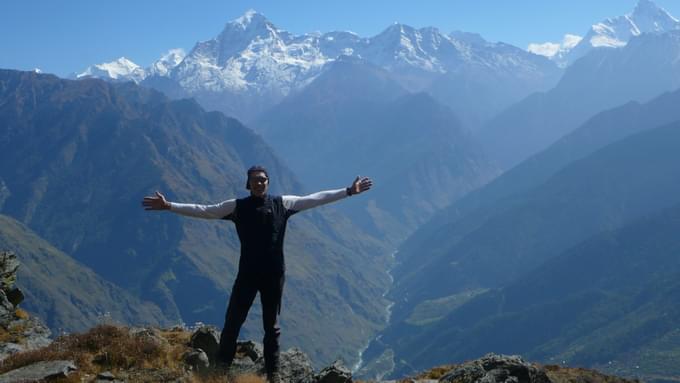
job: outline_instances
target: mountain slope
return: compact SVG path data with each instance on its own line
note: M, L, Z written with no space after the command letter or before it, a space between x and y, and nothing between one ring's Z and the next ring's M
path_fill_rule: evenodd
M55 248L22 224L7 216L0 214L0 248L13 251L19 258L18 282L26 298L21 306L45 319L49 328L67 331L80 331L109 320L121 323L133 323L157 325L169 325L178 323L179 318L166 318L157 306L149 302L143 302L122 289L104 280L91 270Z
M498 115L481 130L479 136L490 156L497 161L502 168L509 169L575 129L589 118L599 112L631 101L646 102L663 93L677 89L680 85L677 74L680 70L676 57L680 54L680 30L661 34L648 34L633 38L624 48L597 50L593 51L569 67L557 86L548 92L535 94L512 106Z
M625 15L607 19L593 25L581 41L566 53L560 59L564 66L572 63L594 49L601 48L618 48L624 46L633 38L645 33L654 33L658 34L680 29L680 21L658 6L652 0L639 0L633 11Z
M353 211L365 228L396 243L440 208L480 185L495 174L493 168L487 164L478 146L463 130L452 112L425 94L410 94L394 83L389 73L364 61L351 58L344 58L337 61L305 89L287 99L256 122L255 126L299 174L306 183L317 188L360 174L370 175L375 181L375 187L368 199L370 203L352 207Z
M566 166L544 182L531 189L508 198L503 202L475 211L466 218L438 228L436 235L401 250L396 260L405 260L393 271L395 283L389 295L395 301L391 326L381 335L381 345L376 342L368 353L377 358L386 348L398 349L394 359L410 360L404 353L409 340L424 338L423 331L467 301L490 289L499 288L531 276L531 270L599 232L616 229L640 217L679 203L680 185L675 178L667 176L678 172L677 146L680 142L680 123L676 123L634 135L612 144Z
M417 339L401 344L404 350L420 350L413 359L415 367L432 363L431 355L444 355L448 358L465 359L488 352L521 353L542 361L559 360L574 365L593 367L611 373L648 379L673 379L680 376L680 369L675 361L680 349L676 323L680 317L677 307L680 270L676 255L680 249L680 209L676 206L633 222L620 229L599 234L570 249L506 287L482 295L470 301L435 324Z
M27 72L1 71L0 82L0 174L6 191L1 213L12 216L107 279L160 306L166 316L221 325L238 258L238 238L228 221L212 222L142 211L140 199L156 190L164 190L172 201L214 202L244 194L245 169L254 163L266 166L272 176L272 193L300 193L301 186L257 134L219 113L207 113L191 100L169 101L158 93L130 84L109 84L98 80L68 81ZM283 315L284 345L294 343L317 356L316 363L323 363L339 355L353 361L356 351L384 320L382 295L389 281L383 270L386 259L383 245L358 231L345 217L327 208L292 219L286 247L289 270ZM242 334L256 337L261 331L256 307ZM333 187L344 186L350 179L336 182Z
M416 258L408 259L408 254L419 254L417 250L427 243L443 243L449 236L446 231L454 227L458 230L463 227L474 229L490 214L506 208L516 201L513 197L528 191L540 185L568 164L585 157L607 145L630 135L680 120L680 110L675 107L680 101L680 89L658 97L648 103L642 104L634 102L600 113L589 120L573 132L567 135L546 149L499 176L481 188L470 193L438 214L430 221L422 226L401 246L400 267L406 270L417 267L409 261L417 262Z

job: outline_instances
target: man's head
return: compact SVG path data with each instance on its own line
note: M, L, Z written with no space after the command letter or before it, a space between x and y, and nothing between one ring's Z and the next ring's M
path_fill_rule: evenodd
M246 189L250 190L252 196L261 197L267 193L269 182L268 174L265 168L261 166L253 166L247 170L247 178Z

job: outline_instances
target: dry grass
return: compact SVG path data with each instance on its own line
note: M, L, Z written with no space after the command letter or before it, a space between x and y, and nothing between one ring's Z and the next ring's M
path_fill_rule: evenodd
M20 319L26 320L30 317L29 313L24 310L20 308L16 308L15 312L15 316Z
M214 374L195 375L190 378L186 383L225 383L225 381L229 383L266 383L266 379L263 377L258 375L248 374L237 376L230 380L223 375L212 373Z
M27 327L25 323L20 323L14 322L9 324L7 328L0 326L0 342L5 343L23 343L23 334Z
M605 375L594 370L579 368L562 367L555 365L546 365L545 368L548 376L553 383L579 383L583 382L602 383L634 383L639 381L635 379L627 379L619 377Z
M0 363L0 373L8 371L40 361L53 360L73 360L82 372L94 374L107 370L121 370L135 368L145 368L178 367L182 351L176 350L177 346L169 345L162 345L150 338L131 335L126 328L109 325L99 325L82 334L73 334L59 337L51 344L43 348L13 355Z
M116 377L129 381L155 383L161 381L171 381L184 376L191 383L223 383L227 381L231 383L266 383L265 379L256 375L245 375L235 377L228 381L224 374L213 371L198 375L186 375L186 366L183 361L183 355L190 349L188 345L191 334L187 331L180 329L150 330L143 334L132 335L127 328L108 324L97 326L82 334L73 334L62 336L46 347L13 355L0 362L0 374L41 361L56 360L72 360L79 369L61 382L73 382L92 381L97 374L110 370ZM0 328L0 341L5 337L11 337L7 329Z
M415 379L439 379L452 370L459 366L457 365L445 365L441 366L435 367L429 370L418 375Z

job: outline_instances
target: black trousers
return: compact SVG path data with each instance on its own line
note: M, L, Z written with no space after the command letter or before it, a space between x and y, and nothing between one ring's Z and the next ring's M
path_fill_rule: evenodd
M277 318L280 313L281 301L285 277L283 273L267 273L261 274L239 273L234 284L226 313L224 327L221 335L218 356L218 361L230 366L235 355L238 335L256 295L259 291L262 308L262 316L264 332L264 354L266 373L270 374L279 370L279 345L280 329L277 322Z

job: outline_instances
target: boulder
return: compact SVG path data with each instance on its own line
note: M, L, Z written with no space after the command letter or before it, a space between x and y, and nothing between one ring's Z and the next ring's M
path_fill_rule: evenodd
M244 356L250 358L253 362L259 359L263 358L263 348L262 344L252 341L241 341L237 343L237 356Z
M23 293L17 286L6 291L7 298L15 307L19 305L24 299L25 298Z
M339 361L335 361L333 364L325 368L315 375L314 380L315 383L352 383L352 375L350 370L346 367Z
M309 383L313 382L314 374L311 361L307 355L297 348L292 348L280 354L280 377L283 382L296 383Z
M184 354L183 359L186 365L190 367L191 370L196 372L203 373L207 372L210 366L209 359L205 352L201 349L193 349Z
M54 379L65 378L72 372L76 370L76 368L73 361L67 360L58 360L54 361L47 361L39 362L10 371L4 374L0 375L0 383L29 382L37 382Z
M489 354L480 359L466 363L445 374L439 381L442 382L465 383L551 383L544 369L532 364L525 362L520 356L512 356Z
M11 339L0 344L0 361L15 353L37 349L49 345L52 341L50 338L51 332L38 318L30 317L27 319L16 319L10 322L5 328L12 335Z
M13 288L14 284L16 281L16 275L19 265L19 261L14 253L9 251L0 251L0 289L7 291Z
M14 306L9 301L4 291L0 289L0 326L7 328L9 324L15 317L15 310Z
M200 326L192 335L189 344L191 348L203 350L209 359L210 365L214 365L216 358L219 346L220 332L213 326Z
M314 382L314 371L309 357L297 348L292 348L288 350L280 353L280 369L279 374L282 381L288 383L310 383ZM256 342L250 341L237 343L237 354L230 369L230 373L234 375L252 374L263 375L265 374L264 358L262 352L262 345Z
M161 335L159 330L154 328L148 328L130 328L129 333L134 337L148 341L158 346L162 346L167 344L169 342Z

